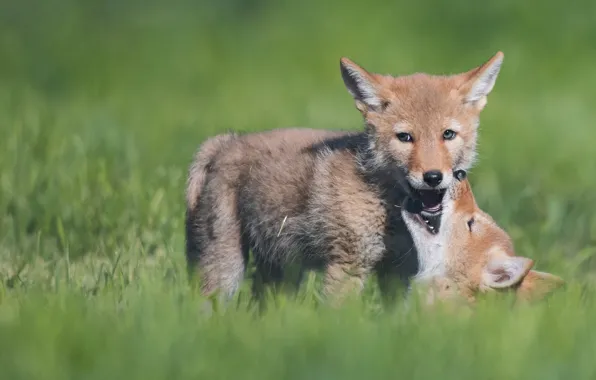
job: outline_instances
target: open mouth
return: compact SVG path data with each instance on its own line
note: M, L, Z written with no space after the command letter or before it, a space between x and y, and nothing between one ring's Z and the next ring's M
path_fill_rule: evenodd
M413 198L409 198L406 205L408 211L416 215L420 222L424 225L431 234L438 234L440 227L440 222L442 210L442 201L446 191L445 189L433 190L424 190L411 188L411 191Z
M440 214L442 210L442 202L446 191L445 189L433 190L423 190L413 189L414 195L421 201L422 205L422 209L421 211L428 215Z

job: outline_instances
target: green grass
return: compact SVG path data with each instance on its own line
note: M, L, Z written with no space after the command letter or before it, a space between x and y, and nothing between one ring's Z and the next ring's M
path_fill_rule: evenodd
M585 0L571 2L506 0L495 2L449 1L394 2L233 0L203 1L116 1L32 0L28 2L0 1L0 379L135 378L358 379L362 378L449 379L588 379L596 377L596 302L596 139L594 99L596 95L596 2ZM537 268L564 276L569 286L544 303L513 309L506 300L484 299L474 314L408 309L382 310L373 280L362 298L336 311L319 303L313 280L306 285L297 301L281 297L264 316L253 313L244 292L237 303L209 318L199 312L200 298L186 283L184 259L184 188L186 171L194 150L206 137L228 129L253 131L283 126L359 129L361 120L339 76L339 57L346 55L372 71L397 74L419 71L446 73L469 70L500 50L505 52L505 63L481 120L480 161L470 175L478 202L513 236L518 253L537 260Z

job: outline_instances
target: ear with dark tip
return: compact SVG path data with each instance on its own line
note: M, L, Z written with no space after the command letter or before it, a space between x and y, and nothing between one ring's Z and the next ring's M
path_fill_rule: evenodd
M482 276L482 280L485 285L491 288L500 289L513 287L521 282L531 269L534 263L532 259L518 256L505 256L491 259L483 270Z
M564 286L566 282L561 278L549 273L530 270L524 278L516 291L517 297L526 301L536 301L542 299L556 290Z
M361 105L371 109L382 109L387 107L388 102L379 96L379 84L373 76L361 67L347 58L343 57L340 62L340 66L342 78L347 89L355 100L359 109Z
M460 86L459 91L463 99L464 103L473 105L479 110L483 109L486 104L488 95L493 89L503 61L504 55L503 53L499 51L489 60L480 66L464 74L465 79L464 83Z

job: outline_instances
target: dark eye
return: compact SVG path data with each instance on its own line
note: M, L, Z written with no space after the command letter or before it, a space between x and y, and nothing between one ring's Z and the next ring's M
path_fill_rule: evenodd
M412 142L413 140L412 136L408 133L403 132L401 133L397 133L396 135L399 140L400 141L405 143L408 142Z
M443 139L446 140L451 140L455 138L456 134L456 132L450 129L448 129L443 132Z
M472 225L474 224L474 218L470 218L472 219L468 220L467 224L470 231L471 233L472 229Z

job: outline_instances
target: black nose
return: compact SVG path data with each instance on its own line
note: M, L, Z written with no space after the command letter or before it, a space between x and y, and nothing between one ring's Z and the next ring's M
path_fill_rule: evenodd
M438 186L441 182L443 178L442 174L440 171L436 170L432 170L424 173L423 176L424 182L428 184L429 186L434 187Z

